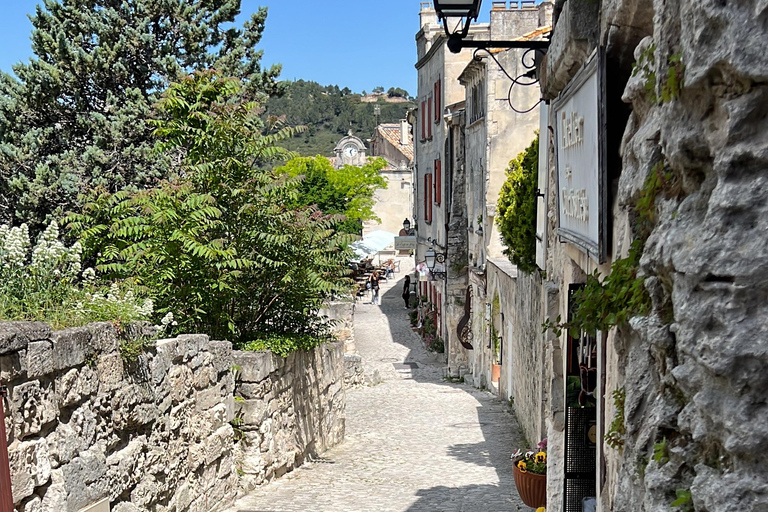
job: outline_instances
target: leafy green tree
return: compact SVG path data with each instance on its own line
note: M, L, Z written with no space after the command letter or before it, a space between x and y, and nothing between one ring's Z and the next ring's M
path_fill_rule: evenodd
M503 185L499 195L497 223L501 233L502 240L506 247L504 254L523 271L530 272L536 270L535 253L536 189L538 177L538 161L539 139L538 134L527 149L510 162L507 171L507 180Z
M396 88L392 87L394 88L390 88L387 92L388 97L392 98L393 97L399 97L407 99L410 97L407 91L401 88Z
M384 87L380 86L377 86L373 88L372 93L377 94L383 94L385 90Z
M327 297L347 291L351 281L346 277L347 247L354 237L338 234L332 227L339 219L312 208L294 208L300 180L260 168L259 162L291 155L275 143L294 134L296 129L284 128L265 136L257 102L237 102L241 92L240 81L218 77L215 73L197 73L170 87L160 105L168 120L154 122L164 150L183 154L180 176L140 193L105 193L87 205L83 213L71 216L71 225L90 254L98 254L98 268L117 278L133 277L156 294L155 301L159 313L173 312L181 330L230 339L241 346L252 340L286 340L287 346L306 346L305 342L290 344L290 339L322 339L325 324L317 312Z
M325 156L294 158L275 171L295 178L303 176L294 205L301 207L316 205L324 214L341 214L346 218L337 224L337 228L342 232L360 234L362 222L369 220L379 220L373 210L375 204L374 195L376 190L387 187L387 182L380 174L381 169L386 167L386 161L381 158L372 159L361 167L346 165L336 170Z
M78 193L98 185L112 191L146 186L167 175L174 158L153 152L152 126L147 123L160 93L172 82L195 70L217 68L227 75L242 78L246 84L245 94L253 96L275 93L279 88L275 80L281 68L260 69L261 52L256 49L264 28L267 11L261 8L239 29L231 25L240 10L241 0L194 0L184 1L132 0L43 0L32 17L32 49L36 57L12 67L16 76L0 72L0 222L13 223L28 222L33 231L39 230L46 219L76 207Z

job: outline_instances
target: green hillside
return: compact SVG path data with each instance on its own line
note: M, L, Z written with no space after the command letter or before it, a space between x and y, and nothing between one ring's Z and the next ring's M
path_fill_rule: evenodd
M304 125L308 127L307 131L284 143L283 146L299 153L304 156L313 156L317 155L332 156L335 145L351 129L353 134L364 140L371 137L376 124L374 105L379 105L380 109L379 122L384 123L396 122L405 118L406 111L416 106L413 102L392 102L383 97L375 103L363 103L360 94L353 93L347 88L341 89L337 86L322 86L315 82L299 80L294 82L288 82L285 94L280 97L271 97L267 104L266 115L285 116L288 125ZM390 89L389 94L407 95L406 91Z

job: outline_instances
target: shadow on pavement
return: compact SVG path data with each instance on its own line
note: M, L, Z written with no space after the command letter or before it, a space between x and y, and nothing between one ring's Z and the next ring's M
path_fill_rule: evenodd
M416 362L420 368L410 371L410 378L417 382L427 382L447 387L444 393L463 392L474 396L481 403L477 408L477 421L472 423L456 423L450 427L460 429L481 429L484 441L479 443L455 444L448 447L447 454L457 460L478 466L494 468L499 480L499 485L473 485L458 487L439 486L418 491L419 500L408 511L449 512L453 511L480 510L492 512L531 510L523 504L517 493L513 477L511 455L518 448L527 448L516 419L506 402L491 396L488 392L476 389L468 385L453 383L443 380L441 373L436 370L445 366L445 355L428 353L422 338L410 328L409 310L405 310L402 295L405 274L396 274L396 281L391 280L382 288L380 298L380 309L387 319L393 341L409 349L408 354L402 362ZM498 439L512 440L505 443ZM520 444L512 446L512 442Z
M454 487L439 486L428 489L420 490L417 494L419 500L408 508L406 512L460 512L476 510L487 512L504 512L530 509L521 503L513 486L508 496L501 492L498 487L489 485L468 485L470 486Z

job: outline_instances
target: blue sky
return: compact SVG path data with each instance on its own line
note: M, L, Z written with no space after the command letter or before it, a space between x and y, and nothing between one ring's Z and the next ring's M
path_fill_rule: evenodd
M269 14L261 47L264 51L264 64L283 63L282 78L312 80L324 85L336 85L349 88L356 92L369 91L377 86L405 88L410 94L415 95L417 78L414 66L416 59L415 35L419 28L420 0L388 0L384 1L362 0L242 0L240 22L261 6L269 6ZM29 37L32 27L27 15L33 13L40 0L4 0L0 17L0 70L10 72L13 64L26 60L32 55ZM484 2L480 21L487 21L491 2Z
M367 0L335 0L331 1L303 0L242 0L242 18L246 17L262 5L269 6L269 14L261 47L264 51L264 64L283 63L282 78L313 80L325 85L335 84L359 92L363 90L369 91L376 86L405 88L411 94L416 94L416 53L414 36L419 27L419 0L389 0L382 2ZM0 69L10 73L12 64L26 60L32 55L29 38L32 27L26 15L34 12L38 0L5 0L0 17Z

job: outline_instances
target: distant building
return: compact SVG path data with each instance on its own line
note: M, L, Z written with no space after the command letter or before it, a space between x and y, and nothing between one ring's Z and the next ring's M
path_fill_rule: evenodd
M363 234L376 230L383 230L397 234L402 228L403 220L410 217L412 205L412 185L413 141L409 124L404 119L398 123L379 124L370 140L371 156L384 158L388 165L380 172L381 176L387 180L388 188L379 190L375 193L376 205L373 210L381 220L380 224L374 221L365 222L363 229Z
M335 156L331 160L335 169L339 169L345 165L363 166L367 161L365 143L359 138L353 135L350 130L350 134L342 138L334 149Z

